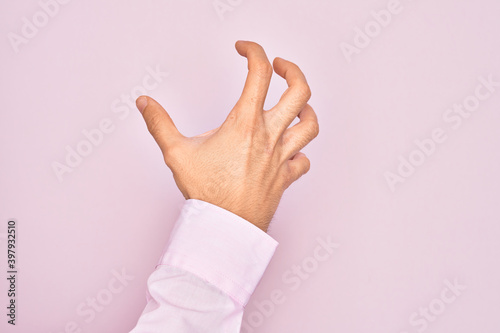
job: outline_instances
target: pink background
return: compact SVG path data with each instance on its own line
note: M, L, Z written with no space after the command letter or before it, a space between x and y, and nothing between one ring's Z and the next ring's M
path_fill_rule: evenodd
M493 0L400 1L399 10L371 41L348 61L341 51L341 43L354 44L356 27L377 29L371 12L385 10L391 1L255 1L219 0L231 9L219 16L212 1L69 1L44 23L40 4L34 0L18 2L3 0L0 12L1 54L0 176L1 267L4 277L6 258L5 232L9 217L18 220L18 314L16 328L6 324L6 279L1 278L1 332L129 332L144 307L146 282L161 252L184 201L138 111L119 100L122 95L133 95L153 67L170 74L147 93L164 105L184 135L197 135L220 125L239 96L246 74L246 63L233 48L237 39L255 40L263 45L271 61L276 55L298 63L306 74L314 95L310 102L319 116L321 132L318 138L304 151L312 160L312 171L286 192L269 232L281 244L246 310L244 322L256 332L354 332L358 333L469 332L497 333L500 329L500 204L500 86L456 129L442 117L456 103L471 102L482 77L500 81L500 2ZM53 162L65 163L66 145L74 149L86 138L81 131L94 129L107 117L114 127L81 163L59 181L52 167ZM433 129L440 128L446 137L413 173L391 191L384 174L397 172L400 157L422 157L413 141L431 138ZM15 51L9 39L9 32L22 36L23 16L32 22L34 14L43 26ZM311 260L319 238L330 238L340 245L325 262ZM93 317L79 315L76 310L98 294L107 304ZM115 295L107 291L114 272L123 270L134 278ZM290 276L294 266L305 264L309 272L298 288L283 276ZM272 106L286 87L281 78L274 76L266 108ZM283 291L282 303L268 307L272 290ZM446 284L455 282L467 288L453 294ZM429 317L418 314L421 308L430 308Z

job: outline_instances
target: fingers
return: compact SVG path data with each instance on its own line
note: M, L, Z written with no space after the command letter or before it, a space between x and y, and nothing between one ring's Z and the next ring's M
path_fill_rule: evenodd
M162 106L152 98L145 96L140 96L136 101L137 108L141 111L149 131L161 149L164 155L176 140L184 137L179 132L168 114Z
M304 75L298 66L291 62L280 58L276 58L273 64L275 72L286 80L288 87L278 103L271 111L276 114L272 118L273 125L281 130L280 133L286 129L306 105L311 96L311 91Z
M269 87L270 81L273 73L273 69L263 49L260 45L253 42L245 41L238 41L236 44L236 49L238 53L248 59L248 70L249 70L243 91L239 100L239 104L252 107L243 109L253 113L258 112L262 112Z
M319 134L319 126L317 117L313 109L310 105L306 104L298 116L300 120L297 124L285 130L283 134L283 159L288 159L293 156L302 149Z
M290 173L288 178L289 180L285 187L287 187L297 180L303 175L309 171L310 167L310 162L306 155L300 152L299 152L293 156L293 158L287 161L289 168Z

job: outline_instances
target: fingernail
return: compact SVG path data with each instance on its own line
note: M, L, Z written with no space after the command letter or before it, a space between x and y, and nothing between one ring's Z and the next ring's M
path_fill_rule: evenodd
M147 98L143 96L140 96L136 101L136 105L138 109L141 113L142 114L147 105Z

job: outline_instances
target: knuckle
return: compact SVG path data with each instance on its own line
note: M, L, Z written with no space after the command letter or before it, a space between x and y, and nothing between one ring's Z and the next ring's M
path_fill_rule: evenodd
M255 42L250 42L249 45L249 52L253 52L256 53L256 54L265 52L263 47L259 44Z
M310 88L308 84L307 83L303 83L300 88L300 92L303 97L307 100L309 100L311 97L312 93Z
M271 77L273 73L273 68L271 64L270 63L263 60L255 64L254 69L255 73L260 77L262 78L266 78L266 79Z
M304 156L304 168L302 173L300 174L302 175L306 174L310 169L311 165L309 158L308 158Z
M247 41L248 45L249 48L252 49L260 49L258 48L262 49L261 45L255 42L251 41Z
M306 83L300 83L295 86L294 93L300 100L304 100L308 101L310 99L311 95L311 91L309 85Z
M319 134L319 125L317 121L311 121L310 130L311 139L312 139L316 138Z

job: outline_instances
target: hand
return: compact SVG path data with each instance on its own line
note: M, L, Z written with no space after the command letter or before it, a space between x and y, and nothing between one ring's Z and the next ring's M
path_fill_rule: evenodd
M249 71L241 97L220 127L200 135L188 138L179 132L167 112L152 98L144 96L139 97L136 102L146 122L148 129L161 149L166 164L172 171L176 184L186 199L198 199L221 207L243 218L266 231L286 188L309 170L311 161L299 151L318 135L319 129L317 118L314 111L307 103L311 95L310 89L302 72L295 64L280 58L275 59L272 67L261 45L252 42L238 41L235 46L239 54L247 58ZM268 111L263 110L265 100L274 68L275 72L286 80L288 87L277 104ZM301 119L297 124L288 128L297 115Z

